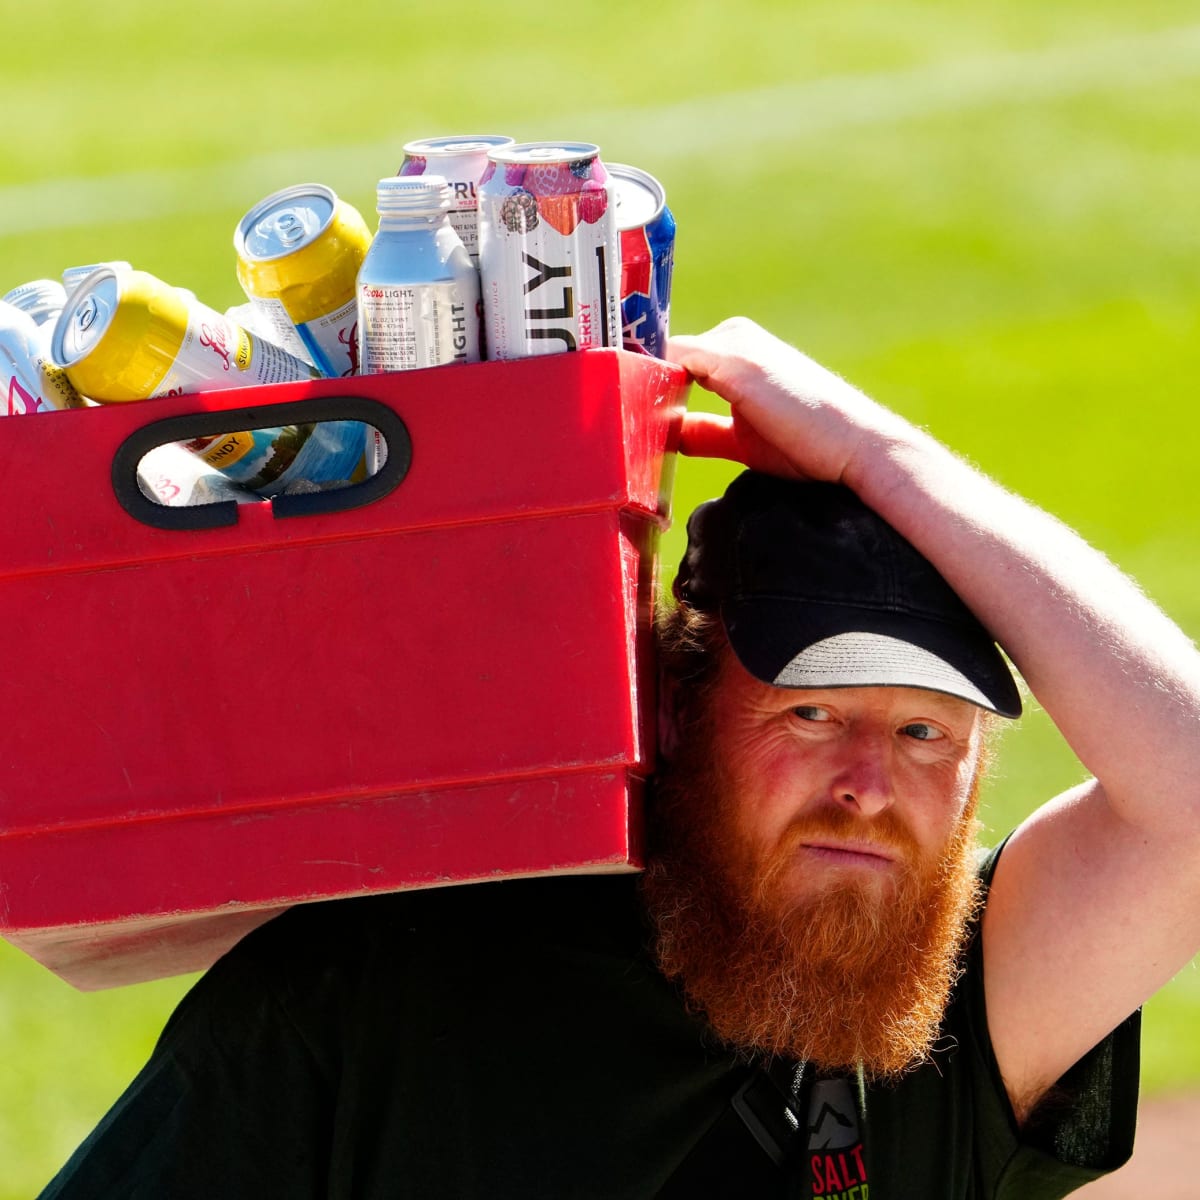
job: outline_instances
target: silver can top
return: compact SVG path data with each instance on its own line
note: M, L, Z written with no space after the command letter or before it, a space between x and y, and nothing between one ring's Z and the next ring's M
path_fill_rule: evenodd
M57 366L69 366L83 359L100 341L111 323L120 301L120 288L117 269L101 266L76 287L56 323L51 344L51 354Z
M121 260L108 261L70 267L65 269L62 274L62 283L65 290L68 295L85 279L102 267L129 270L133 268L129 262Z
M251 208L240 221L235 231L234 243L237 254L247 261L267 261L291 254L314 241L331 223L337 204L337 194L329 187L319 184L301 184L275 192Z
M665 190L659 181L643 170L626 164L605 164L615 192L617 228L621 231L641 228L653 222L661 213L666 203Z
M54 279L38 279L19 286L11 290L3 296L3 300L30 315L38 325L46 324L60 313L66 304L67 294L62 284Z
M496 162L522 164L570 162L594 158L600 154L599 146L593 143L544 141L538 142L515 143L489 150L489 158Z
M514 144L514 138L501 135L483 134L485 135L456 135L415 140L403 145L403 154L420 157L436 157L440 158L477 155L499 147Z

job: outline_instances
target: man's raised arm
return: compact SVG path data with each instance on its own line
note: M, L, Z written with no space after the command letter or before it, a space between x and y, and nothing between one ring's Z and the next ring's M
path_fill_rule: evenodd
M734 319L701 336L673 338L667 355L731 404L731 417L691 414L684 423L683 453L729 458L764 471L847 484L934 564L1005 650L1093 779L1046 803L1022 824L1001 857L982 927L989 1028L1001 1071L1019 1116L1064 1072L1200 950L1200 658L1190 640L1119 571L1060 522L999 487L927 435L749 321Z

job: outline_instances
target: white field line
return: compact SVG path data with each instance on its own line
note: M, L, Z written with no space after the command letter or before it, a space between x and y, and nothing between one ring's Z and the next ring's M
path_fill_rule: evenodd
M831 77L699 98L662 106L580 114L556 120L557 128L576 129L619 152L609 158L661 162L712 156L715 147L796 146L814 138L856 127L882 126L936 114L1047 102L1095 91L1112 93L1200 75L1200 24L1088 43L959 59L893 71ZM399 166L398 139L370 145L311 147L198 167L139 171L75 178L61 177L0 188L0 237L77 226L216 211L229 207L229 196L256 198L282 185L311 179L374 178Z

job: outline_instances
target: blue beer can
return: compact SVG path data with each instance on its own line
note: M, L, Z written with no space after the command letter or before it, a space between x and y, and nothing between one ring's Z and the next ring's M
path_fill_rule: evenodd
M622 164L607 164L616 199L616 212L621 254L621 305L624 349L663 357L669 330L669 313L676 227L674 217L666 203L665 190L659 181L642 169Z

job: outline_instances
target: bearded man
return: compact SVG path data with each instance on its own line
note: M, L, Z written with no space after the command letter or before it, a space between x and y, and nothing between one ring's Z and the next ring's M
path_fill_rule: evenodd
M644 891L656 929L658 964L685 992L726 1043L877 1077L897 1077L930 1054L960 962L960 951L980 893L974 820L985 749L982 712L1018 715L1020 697L991 639L930 565L847 489L830 484L795 484L747 471L720 500L701 506L689 521L689 548L675 586L678 605L662 620L659 639L670 718L687 732L673 733L651 811L652 853ZM889 795L893 782L845 784L854 791L820 794L814 752L839 739L841 725L879 720L899 731L900 759L924 796L948 792L943 819L927 832ZM780 783L763 794L753 783L763 735L760 725L779 748Z
M1057 522L998 488L937 443L753 324L739 320L670 344L669 355L730 404L730 416L688 416L682 452L722 456L752 468L692 516L673 611L662 621L660 763L649 814L646 874L511 881L297 907L251 934L200 981L173 1016L145 1070L45 1192L44 1197L622 1198L823 1197L827 1200L1049 1200L1118 1165L1130 1154L1136 1105L1138 1006L1200 949L1200 660L1189 640L1108 563ZM997 849L977 854L975 807L993 723L1020 712L1020 694L997 641L1091 774L1087 781L1038 809Z

